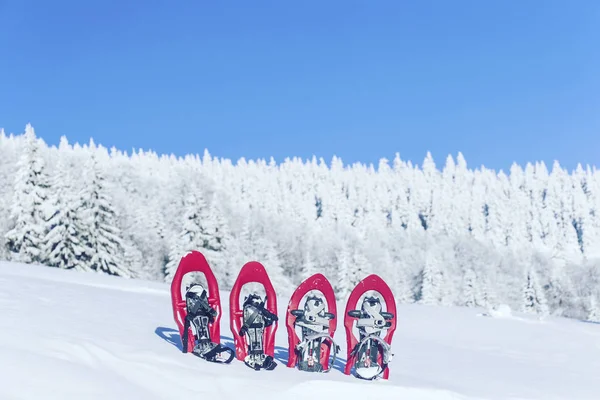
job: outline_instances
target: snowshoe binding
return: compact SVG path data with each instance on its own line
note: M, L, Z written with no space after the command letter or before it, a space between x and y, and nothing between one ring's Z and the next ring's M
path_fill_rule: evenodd
M209 324L215 322L218 312L209 305L207 292L202 285L195 283L190 286L186 292L185 298L187 314L185 318L184 333L191 326L194 332L194 338L195 342L191 353L209 362L229 364L233 359L235 355L234 351L230 348L216 342L213 342L210 333ZM187 352L188 346L188 335L183 335L182 339L183 349L183 353Z
M353 318L357 318L357 322L356 326L359 332L359 341L351 352L350 356L355 359L354 367L358 378L368 380L372 380L376 379L383 374L392 358L391 347L380 335L383 330L391 327L394 316L392 313L382 311L382 305L380 299L373 296L369 296L364 299L360 310L350 310L347 315Z
M264 339L265 328L269 327L278 320L277 316L264 307L268 297L266 295L264 302L258 294L251 294L245 298L243 305L243 324L239 332L240 336L247 335L248 345L248 352L243 362L249 367L256 370L264 369L267 370L273 370L277 365L272 356L265 354Z
M294 325L302 328L302 341L295 348L297 359L297 367L301 370L311 372L329 372L335 361L339 348L335 343L329 332L330 321L335 319L335 315L326 311L326 302L319 296L314 295L308 297L305 303L303 310L290 310L291 314L296 317ZM333 359L326 369L321 362L322 345L327 342L333 350Z

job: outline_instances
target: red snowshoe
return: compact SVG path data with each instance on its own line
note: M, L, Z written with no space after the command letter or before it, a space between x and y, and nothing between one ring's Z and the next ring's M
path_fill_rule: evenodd
M264 369L273 370L277 365L274 359L275 335L278 324L276 294L264 266L258 262L253 261L247 263L242 267L230 293L230 323L235 345L236 357L250 367L256 370ZM263 285L266 295L264 299L256 293L252 293L245 298L242 306L240 308L239 299L242 286L253 281Z
M217 281L205 257L199 251L193 251L182 258L173 279L171 286L171 295L174 318L179 330L182 343L182 352L191 353L210 362L223 363L230 363L234 356L233 350L220 344L220 330L221 308L219 292ZM208 285L208 291L200 284L194 283L186 288L185 299L183 299L181 288L183 276L191 272L199 272L204 274ZM224 353L229 353L225 358Z
M287 311L286 325L288 333L289 353L287 366L310 372L329 372L335 362L339 348L333 340L337 322L337 312L334 291L330 283L324 275L316 273L301 283L291 297ZM301 327L302 340L297 336L296 327ZM305 295L312 291L317 291L322 293ZM329 358L333 348L333 358L330 363ZM301 302L306 296L305 302L301 309Z
M392 358L391 343L396 326L396 306L394 297L390 287L378 276L372 273L358 284L351 293L346 306L344 324L347 337L347 346L348 358L344 373L349 376L354 366L356 376L361 379L372 380L380 378L388 379L389 375L388 365ZM358 328L358 338L354 335L353 328ZM382 298L386 305L386 312L382 308ZM371 291L377 293L367 295L362 298L366 293ZM386 330L385 335L382 339L381 333Z

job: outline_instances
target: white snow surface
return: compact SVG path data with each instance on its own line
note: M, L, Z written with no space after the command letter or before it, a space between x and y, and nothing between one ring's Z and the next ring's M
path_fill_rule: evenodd
M496 318L482 316L482 309L410 305L398 305L398 327L393 342L394 357L388 381L367 382L342 374L342 363L328 374L314 374L287 368L287 334L283 321L288 299L278 298L280 322L277 334L277 368L273 371L253 371L237 360L228 365L212 364L179 350L180 342L172 314L168 284L112 277L102 274L77 272L24 264L0 263L0 399L201 399L349 399L471 400L476 399L600 399L600 325L559 318L540 319L515 313ZM232 347L228 310L228 292L223 292L222 342ZM342 348L341 358L345 361L345 334L341 320L334 338ZM342 314L345 306L341 301L337 312Z

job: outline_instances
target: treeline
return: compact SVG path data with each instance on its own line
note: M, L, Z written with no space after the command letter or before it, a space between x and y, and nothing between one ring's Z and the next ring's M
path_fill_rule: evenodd
M378 166L355 164L347 167L335 156L329 165L322 160L287 159L284 163L240 159L237 163L212 157L208 152L181 158L142 151L130 154L91 143L71 145L64 136L58 147L46 145L28 124L25 133L17 136L0 133L0 240L4 241L0 251L2 259L84 271L99 271L124 277L169 281L181 257L190 249L204 252L224 289L230 287L243 263L253 259L263 262L280 293L288 293L302 280L316 271L325 273L334 284L338 297L343 299L360 279L374 271L389 282L399 302L488 307L504 303L517 310L596 320L600 250L600 176L595 168L580 167L569 173L556 162L549 171L543 163L513 165L508 174L484 168L469 169L463 156L448 157L441 170L429 154L420 166L401 160L398 155L391 161L382 158Z

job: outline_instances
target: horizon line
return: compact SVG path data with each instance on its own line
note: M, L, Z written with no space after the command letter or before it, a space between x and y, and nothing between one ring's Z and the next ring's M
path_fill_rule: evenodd
M406 167L420 169L425 163L430 161L434 164L436 171L443 172L450 158L456 167L458 160L463 160L467 170L472 172L481 171L494 171L496 175L506 174L510 176L512 168L517 167L524 171L529 167L537 168L542 165L550 174L554 168L559 168L571 174L579 170L597 172L599 167L593 164L577 162L576 167L569 170L563 167L558 159L554 159L552 163L552 169L550 169L544 160L528 161L523 166L514 160L506 171L503 167L498 169L487 167L483 164L475 168L470 168L466 159L460 150L456 155L448 153L441 168L435 162L430 150L426 151L425 155L420 163L402 159L399 152L395 152L393 159L383 156L379 158L377 163L356 161L351 163L344 164L342 157L332 154L329 164L323 156L317 157L314 153L311 157L291 156L281 157L282 161L277 162L274 156L253 159L242 156L235 161L230 158L215 156L206 147L202 153L187 153L183 155L177 155L173 153L162 153L150 148L144 149L143 147L131 148L131 153L113 146L109 147L97 142L90 135L89 142L81 144L77 141L73 143L69 142L67 135L60 135L59 143L64 139L71 148L79 147L86 149L92 146L106 150L110 157L113 150L128 157L141 154L151 154L156 156L160 159L173 159L184 161L191 158L200 160L208 156L212 160L216 160L220 162L228 162L237 167L242 163L274 165L278 166L292 162L301 161L303 165L315 162L319 165L323 164L329 168L333 166L334 162L339 162L344 170L350 168L366 168L379 172L381 164L387 164L390 169L394 169L394 164L397 160ZM24 136L30 128L37 139L41 140L49 148L59 149L59 144L50 144L42 137L35 134L35 129L31 123L27 123L23 132L19 133L12 132L7 134L4 128L0 126L0 136L10 139Z

